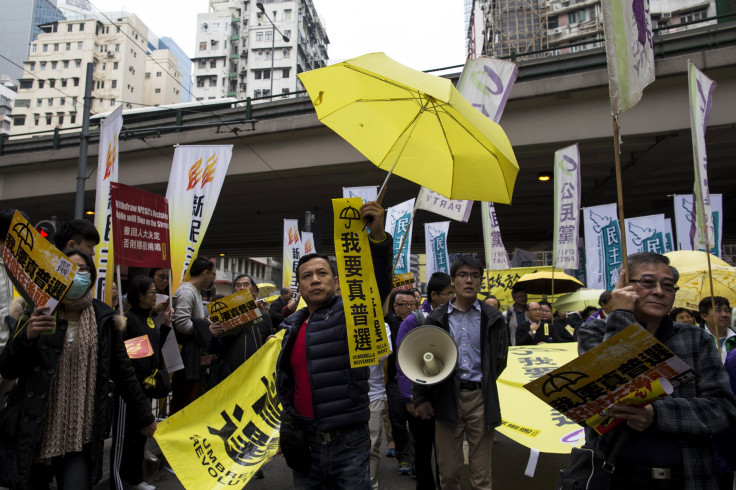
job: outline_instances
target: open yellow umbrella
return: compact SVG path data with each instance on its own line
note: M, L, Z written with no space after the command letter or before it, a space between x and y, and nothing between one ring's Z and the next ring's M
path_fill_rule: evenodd
M573 292L585 286L575 278L569 275L559 271L542 271L523 275L515 284L514 287L523 287L527 293L540 294L550 294L554 291L555 294ZM554 289L552 286L554 282Z
M264 282L257 284L258 290L258 294L259 298L264 298L270 295L277 290L277 286L271 283Z
M597 308L599 307L599 301L600 295L605 291L602 289L580 289L574 292L566 294L557 299L554 304L555 308L559 311L581 311L590 306Z
M663 254L670 259L670 264L679 270L682 269L700 269L707 270L707 259L706 252L702 251L694 251L682 250L680 251L674 251ZM710 259L712 266L717 266L730 267L728 263L716 256L711 254Z
M703 299L710 297L711 293L707 267L705 270L697 268L677 268L680 275L677 285L679 289L676 294L674 305L677 306L697 310L699 302ZM711 272L713 280L713 295L727 298L731 304L736 303L736 268L716 265L711 267Z
M380 168L408 179L450 198L510 203L518 167L510 142L500 126L484 116L467 102L449 80L414 70L395 61L382 53L373 53L298 75L309 94L319 119Z

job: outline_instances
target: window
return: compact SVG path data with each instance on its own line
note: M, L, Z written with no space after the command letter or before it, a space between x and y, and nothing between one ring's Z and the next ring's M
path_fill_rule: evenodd
M34 114L34 125L37 126L39 125L40 117L38 114Z
M80 23L79 26L79 31L84 31L84 23Z
M263 78L266 79L270 79L270 69L267 69L263 70Z
M160 94L161 93L161 89L160 88L156 88L155 91L156 94Z
M77 59L76 61L75 59L75 67L79 68L80 66L81 68L81 60Z
M113 61L113 70L117 70L119 66L119 62L115 61L114 63Z
M75 106L77 105L77 100L78 100L76 96L72 97L72 104L70 105Z
M198 63L198 68L201 69L205 69L207 64L205 60L199 60Z
M112 88L117 88L117 80L112 80L111 83L112 84Z
M156 77L160 77L162 76L162 72L161 71L157 71L159 72L156 72Z
M63 63L63 67L64 69L68 69L69 67L69 62L68 60L64 60Z
M79 80L81 80L77 77L74 77L73 80L73 86L79 86Z
M19 108L29 108L30 106L30 99L16 99L14 102L14 107Z
M264 98L265 96L269 96L270 94L270 89L263 89L263 94Z
M254 78L257 79L257 80L262 78L262 74L261 70L254 70Z
M49 87L54 89L56 80L54 79L49 79L48 81L49 83Z
M199 50L201 51L205 51L207 48L207 43L205 42L200 42L199 46Z
M254 97L257 98L261 97L261 91L262 90L258 89L254 91Z
M57 52L59 51L59 43L54 43L54 51Z
M282 94L286 95L289 94L289 89L287 88L283 88L282 90Z
M51 66L52 69L57 69L57 66L58 62L56 61L52 61Z
M75 124L76 122L76 116L77 115L74 114L70 115L70 122L71 124Z
M66 87L67 85L67 79L63 78L61 80L61 84L62 88Z
M219 42L216 40L211 40L210 43L213 49L218 47Z
M116 26L116 33L120 33L121 31L120 27L118 26Z
M68 24L67 27L67 32L72 32L73 26L73 24Z
M37 52L37 44L33 43L35 44L32 44L32 52L35 53Z
M106 70L106 63L104 62L103 61L102 68L103 71Z
M256 35L256 41L263 41L263 32L257 32Z
M40 99L37 99L36 107L42 107L42 101L43 103L42 99L38 98Z
M40 61L40 66L41 70L45 70L46 68L46 63L48 62L43 61L41 63Z
M16 126L21 126L25 125L25 115L20 115L22 116L15 116L13 119L13 125Z
M284 30L284 36L288 37L287 38L291 39L291 32L288 28L287 30Z
M58 124L61 125L64 123L64 117L63 115L59 115L58 118Z
M585 10L581 10L578 12L579 16L579 22L584 22L586 19Z
M285 9L284 11L283 20L289 20L291 19L292 11L291 9Z
M65 49L66 51L70 51L71 49L71 43L69 42L68 41L65 45Z
M20 80L19 87L21 89L31 89L33 86L33 80Z
M210 68L216 68L217 66L217 61L216 59L212 59L210 62Z
M110 107L114 107L116 102L116 99L112 98L114 99L110 99Z
M570 12L568 15L568 22L569 24L573 24L577 23L577 12Z
M290 68L284 68L282 71L282 78L289 78L290 76Z
M82 50L83 48L83 43L84 42L80 41L78 42L77 43L77 50Z
M35 62L30 62L28 66L29 66L28 70L30 71L34 71L35 67Z
M120 48L120 46L121 45L117 44L115 46L115 52L119 52Z
M685 14L680 15L680 23L694 22L694 21L706 19L707 17L707 10L702 10L698 11L692 11Z
M45 81L43 80L38 80L38 85L39 89L45 88L44 87Z
M197 87L199 88L203 88L205 85L205 81L204 77L197 77Z
M60 105L63 106L65 105L65 99L66 101L65 97L61 97L60 100Z
M211 77L209 81L209 86L212 87L216 87L217 85L217 77Z
M272 31L266 31L265 34L265 40L267 41L271 41L272 39Z
M46 115L45 120L46 121L46 125L49 125L49 127L52 123L52 116L50 115Z
M49 107L52 107L53 105L53 98L48 98L47 101Z

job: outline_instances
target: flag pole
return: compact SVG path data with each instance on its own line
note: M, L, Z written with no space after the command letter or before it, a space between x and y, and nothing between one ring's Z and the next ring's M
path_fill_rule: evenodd
M614 114L612 118L614 138L615 158L615 168L617 188L617 203L619 226L621 237L622 263L625 274L625 285L629 285L629 273L626 240L624 221L623 193L622 188L622 175L620 157L620 138L618 122L618 116Z

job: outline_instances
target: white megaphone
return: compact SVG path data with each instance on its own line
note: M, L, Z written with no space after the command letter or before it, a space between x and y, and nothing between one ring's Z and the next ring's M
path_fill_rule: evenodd
M456 367L458 356L457 346L448 331L434 326L421 326L411 330L402 340L397 350L397 362L404 375L413 382L426 385L439 383L451 375Z

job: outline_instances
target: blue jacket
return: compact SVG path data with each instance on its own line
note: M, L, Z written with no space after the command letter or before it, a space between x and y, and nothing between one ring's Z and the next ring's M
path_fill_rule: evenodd
M310 432L322 432L368 422L370 416L368 390L369 367L351 368L346 325L342 297L336 294L328 303L318 309L309 317L308 308L302 308L284 320L280 327L287 330L277 364L277 389L284 411L303 429ZM290 360L291 350L300 327L309 318L305 337L307 366L312 394L314 420L297 414L293 407L294 381ZM370 242L375 275L382 301L390 293L393 240L389 234L382 243Z

